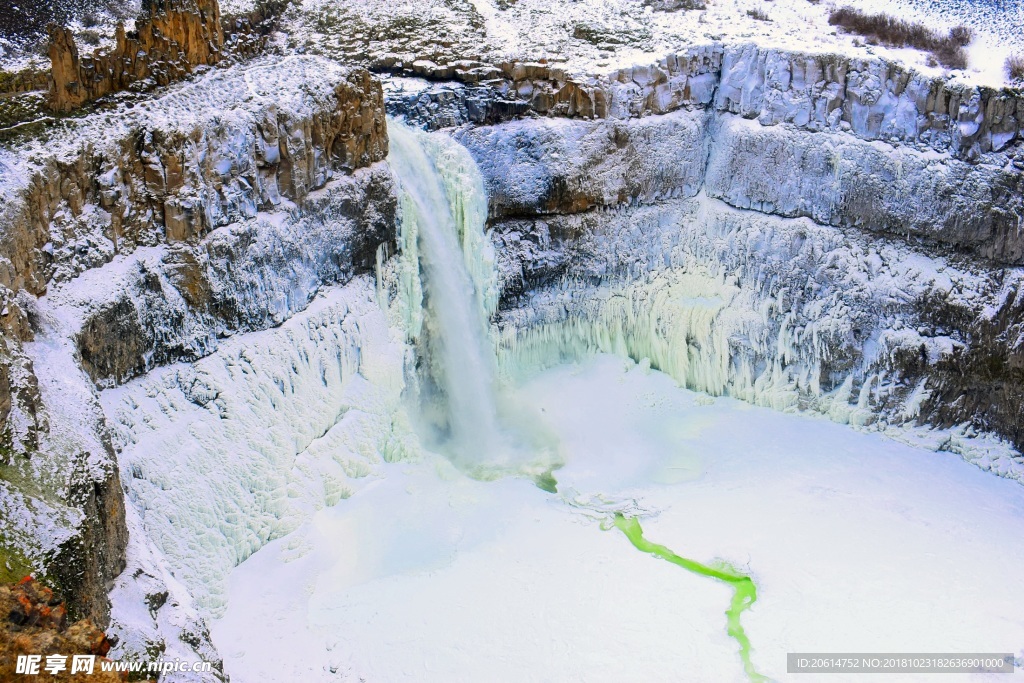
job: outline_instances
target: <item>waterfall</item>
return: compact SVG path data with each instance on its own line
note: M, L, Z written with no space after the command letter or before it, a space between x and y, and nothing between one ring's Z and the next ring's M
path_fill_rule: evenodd
M488 316L496 304L496 281L493 265L493 252L482 231L486 213L486 197L480 176L467 152L447 137L426 135L391 120L389 124L390 150L388 161L400 185L402 215L400 240L406 260L418 257L418 269L406 265L400 276L399 295L425 300L425 311L416 311L418 301L404 302L407 329L414 338L426 326L426 349L432 378L443 395L443 410L450 435L450 444L457 458L470 465L494 458L506 442L499 425L496 392L497 366L493 347L488 335ZM422 284L409 280L420 277Z

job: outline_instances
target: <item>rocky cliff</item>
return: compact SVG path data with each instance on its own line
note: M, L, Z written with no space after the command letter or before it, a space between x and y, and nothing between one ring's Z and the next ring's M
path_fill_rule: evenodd
M430 30L435 52L365 56L381 70L455 81L441 84L389 79L386 92L370 72L313 56L269 57L213 71L72 121L0 150L0 511L0 557L11 575L34 570L64 589L71 611L104 623L112 586L120 657L155 647L216 660L202 619L223 604L224 575L252 552L295 527L310 506L335 504L384 456L400 457L407 425L393 423L391 410L401 399L406 348L390 334L380 292L364 276L395 252L398 203L388 167L385 108L430 128L444 127L472 153L488 187L490 226L504 292L496 324L502 369L511 374L599 350L647 360L689 387L787 410L801 408L957 452L1000 474L1024 480L1024 465L1010 446L1024 447L1021 339L1024 195L1023 100L1019 90L982 88L871 56L757 47L749 42L708 40L624 67L553 63L495 56L484 43L487 21L465 3L447 3L439 16L469 17L461 28L433 16L407 27L386 11L368 15L363 43L379 19L397 41ZM153 8L154 28L117 36L116 57L61 59L66 106L141 78L175 80L137 59L147 40L182 73L215 60L222 40L213 28L179 22L171 5ZM644 18L678 13L681 3L660 2ZM177 518L212 533L183 539ZM590 25L572 29L589 41L608 37ZM161 455L171 451L189 466L168 469ZM147 604L141 623L129 606Z
M1018 89L990 89L923 74L887 60L714 44L669 55L657 62L582 78L564 67L538 63L500 63L501 76L487 84L405 93L398 87L392 111L429 126L496 122L527 112L559 117L623 121L679 111L705 112L715 124L715 139L734 147L733 153L717 155L715 165L708 168L708 192L742 208L763 208L768 212L791 216L806 215L823 224L860 226L872 231L918 235L1004 263L1021 265L1024 251L1019 232L1022 188L1016 150L1024 134L1024 94ZM759 155L767 173L745 173L752 152L765 145L772 147ZM833 133L836 144L822 145L819 138L804 133ZM933 178L925 169L937 162L947 171ZM609 123L606 130L623 130L621 124ZM857 140L882 142L882 146L859 144ZM471 80L471 70L454 74Z
M15 681L26 676L15 671L18 655L43 656L38 675L47 675L51 680L65 682L91 680L103 683L116 683L123 679L118 673L102 671L96 660L102 660L112 646L103 632L86 619L68 624L66 606L51 590L28 578L14 585L0 585L0 610L5 616L0 625L0 680ZM91 656L93 671L71 675L72 658L76 655ZM64 669L51 674L44 669L46 663L45 656L63 655Z
M143 245L196 240L214 228L290 201L300 201L339 171L354 170L384 158L387 149L380 88L365 71L344 71L332 65L291 58L261 62L216 73L195 83L185 84L159 99L121 110L115 117L105 113L72 122L45 142L33 141L1 154L7 169L0 212L9 228L2 234L0 283L40 295L49 280L63 281ZM296 92L285 89L285 81L317 72L322 66L327 72Z
M727 45L713 43L672 53L655 62L583 76L565 66L534 62L501 62L491 67L485 79L475 78L473 63L441 71L423 66L408 69L411 75L434 79L444 77L471 84L482 80L493 104L552 116L623 119L668 113L680 109L708 108L757 120L764 125L786 124L810 131L848 132L862 139L896 142L974 159L989 151L1000 151L1022 137L1024 97L1020 90L978 87L944 77L925 74L890 60L764 48L749 44ZM409 102L409 113L430 125L430 106L417 111L418 98ZM469 119L492 120L500 113L489 114L485 104L482 111L463 114ZM469 95L481 96L472 87L459 89Z
M30 140L0 152L4 173L0 251L4 299L0 408L3 412L4 474L0 481L0 501L5 517L0 545L9 572L36 572L66 593L71 612L107 624L107 594L128 558L133 574L119 591L159 593L167 577L140 535L128 545L126 517L116 457L97 398L97 387L116 384L163 363L206 356L234 333L275 326L306 307L323 285L344 282L374 266L378 245L393 240L394 204L390 175L380 163L388 153L382 90L369 74L312 57L266 58L219 71L173 87L162 96L126 106L115 115L100 113L66 123L43 140ZM127 637L140 653L187 628L181 638L206 648L200 616L157 619L161 626L149 640ZM187 598L170 601L166 609L187 610Z
M906 127L881 141L878 133L900 120L894 110L859 118L856 100L837 98L834 121L851 120L842 126L772 115L783 108L778 96L763 93L756 78L749 97L725 82L709 81L701 103L664 114L592 120L550 118L462 128L456 135L471 150L488 182L494 241L503 264L504 304L501 319L511 366L550 362L586 349L624 352L650 361L691 388L734 395L775 407L802 406L878 428L914 424L1000 434L1020 449L1024 396L1018 391L1020 226L1024 216L1024 159L1016 132L1003 146L965 159L963 137L926 132L929 117L914 109ZM1019 478L1024 470L1010 455L995 469ZM803 99L804 113L815 111L812 99ZM682 303L664 308L666 295ZM1002 92L1003 103L1018 95Z
M136 30L129 34L119 22L117 28L114 48L108 51L95 50L91 56L82 58L70 28L58 26L51 27L49 51L51 70L50 106L57 112L70 111L96 99L146 81L162 86L181 79L198 67L216 64L221 59L224 37L218 0L146 0L143 4L143 12L136 23Z

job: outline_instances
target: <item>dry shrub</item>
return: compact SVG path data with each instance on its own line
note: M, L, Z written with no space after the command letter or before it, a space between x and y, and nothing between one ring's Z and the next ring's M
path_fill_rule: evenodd
M944 36L920 23L907 21L883 13L877 14L869 14L850 7L842 7L831 11L828 22L849 32L864 36L869 44L881 44L893 47L910 47L930 52L937 61L948 68L963 69L967 64L967 56L963 46L968 43L973 35L970 29L964 26L955 27L949 34Z
M756 20L763 21L767 22L771 20L766 12L758 8L756 8L747 10L747 15Z
M967 56L966 52L962 46L946 42L939 45L931 51L940 64L948 68L955 69L965 69L967 66Z
M1016 54L1008 56L1005 63L1005 69L1008 76L1011 80L1020 81L1024 81L1024 54Z
M967 46L972 41L974 36L973 29L963 25L959 25L952 28L949 33L949 36L952 41L961 46Z

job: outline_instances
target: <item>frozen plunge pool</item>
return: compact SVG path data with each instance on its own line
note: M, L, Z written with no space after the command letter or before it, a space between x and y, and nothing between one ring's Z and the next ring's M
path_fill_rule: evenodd
M1021 655L1024 633L1024 487L968 465L955 455L921 450L814 417L785 414L679 389L669 377L609 355L547 371L519 388L520 396L538 406L562 442L567 465L556 473L558 494L547 493L525 478L483 482L467 478L441 457L385 466L384 475L341 504L321 511L303 528L264 547L233 571L226 614L213 624L213 635L233 681L745 681L737 642L725 632L731 587L637 550L622 532L606 524L614 510L641 510L645 537L699 563L721 559L754 578L759 600L741 615L757 672L776 680L811 680L786 673L786 652L1012 652ZM940 677L949 680L1005 680L992 674ZM853 679L829 674L830 682Z

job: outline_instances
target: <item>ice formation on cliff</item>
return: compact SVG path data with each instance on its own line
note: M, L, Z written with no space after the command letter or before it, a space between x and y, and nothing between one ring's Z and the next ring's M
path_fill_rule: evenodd
M223 607L223 585L230 570L269 541L292 532L316 510L350 496L380 462L401 458L411 438L401 410L405 345L395 338L376 302L372 283L365 277L323 293L308 308L278 328L228 340L215 353L191 365L171 365L101 395L113 425L129 501L139 509L146 534L168 559L171 568L207 613L217 614Z

